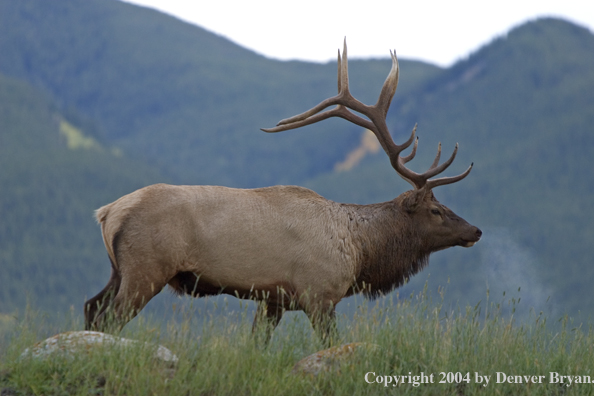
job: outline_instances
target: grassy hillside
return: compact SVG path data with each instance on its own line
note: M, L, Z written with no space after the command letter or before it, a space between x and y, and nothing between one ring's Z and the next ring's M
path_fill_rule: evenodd
M356 342L349 354L347 348L338 349L335 358L327 351L319 361L329 369L316 375L292 369L303 358L323 349L309 327L298 320L284 320L281 328L276 330L268 347L264 348L252 337L250 319L243 310L232 316L220 316L200 325L193 319L200 314L192 312L182 323L168 323L166 332L162 321L143 321L133 330L125 331L125 337L148 342L123 347L116 344L88 346L77 353L55 354L45 359L20 357L24 349L43 339L43 321L31 319L19 321L12 327L16 333L3 351L0 347L0 391L6 395L34 394L53 395L125 394L256 395L373 395L396 394L421 395L591 395L593 369L592 348L594 337L591 329L576 327L566 317L554 332L547 325L547 316L541 315L531 318L529 323L520 325L501 314L497 303L450 311L421 297L398 304L366 310L358 310L354 317L341 319L339 345ZM154 358L156 343L168 347L180 359L176 365L166 364ZM478 319L482 309L487 320Z

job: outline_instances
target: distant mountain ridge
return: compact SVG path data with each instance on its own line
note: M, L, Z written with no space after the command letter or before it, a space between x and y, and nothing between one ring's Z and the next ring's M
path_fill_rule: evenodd
M111 0L66 0L56 4L34 0L15 2L5 0L0 3L0 49L4 55L0 61L0 72L23 79L49 92L62 108L76 108L79 114L95 122L98 127L97 138L120 147L127 153L169 169L177 177L197 183L212 183L251 187L274 184L281 180L285 183L296 183L324 170L330 170L344 152L357 145L360 132L359 128L326 126L326 134L307 133L266 135L259 128L272 126L279 120L319 100L319 89L335 92L335 66L270 60L246 50L214 34L154 11ZM381 85L389 68L388 60L359 62L365 69L352 88L369 92L368 82L376 80ZM401 85L402 91L413 85L415 81L440 69L428 65L403 62L403 69L416 67L416 71ZM270 160L279 162L277 166L262 172ZM286 159L301 166L287 165L278 159ZM296 144L304 148L299 152L293 150ZM353 77L359 73L353 64Z

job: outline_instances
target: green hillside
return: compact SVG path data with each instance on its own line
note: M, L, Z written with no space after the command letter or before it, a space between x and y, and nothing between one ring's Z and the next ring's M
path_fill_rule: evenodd
M335 167L360 145L362 131L343 120L332 120L300 130L268 135L258 129L273 126L279 120L308 109L336 92L336 64L273 61L252 53L202 29L153 11L112 0L15 1L0 0L0 229L0 314L24 307L28 294L42 309L63 310L73 304L78 311L84 297L96 293L108 279L109 267L99 231L92 216L93 210L134 189L155 182L204 183L246 187L279 184L306 184L331 199L347 202L376 202L391 199L411 187L397 176L381 151L367 156L349 171L335 172ZM449 298L472 303L484 298L487 283L494 297L521 287L522 302L555 312L594 313L594 304L585 299L593 273L588 248L594 237L593 185L589 163L594 145L594 37L590 31L558 19L542 19L520 26L448 69L402 60L401 82L387 119L397 143L405 139L416 122L420 141L418 158L409 166L420 172L429 165L440 140L446 155L459 142L459 155L448 174L460 173L473 161L472 175L458 184L435 189L440 201L486 232L482 242L472 249L453 249L435 254L428 269L402 291L418 290L430 272L430 288L449 283ZM364 102L374 103L391 64L388 59L349 62L352 93Z
M115 1L24 1L16 2L0 0L0 90L0 168L0 216L0 313L24 307L29 296L36 306L52 311L74 306L77 311L85 297L94 294L102 287L110 272L99 229L92 218L93 210L141 186L160 181L183 183L210 183L242 186L293 183L331 169L359 140L361 132L357 127L344 128L340 123L321 134L316 131L271 135L260 132L259 127L275 124L281 118L303 109L308 94L312 105L322 96L335 93L336 66L272 61L253 54L221 38L161 14ZM370 75L380 87L390 64L384 60L353 61L354 90L364 96L375 91L365 85ZM401 86L404 92L441 69L423 63L403 61L403 68L410 70L411 78ZM305 82L295 76L309 78Z
M91 284L97 288L109 272L100 235L92 215L94 209L144 185L164 180L157 171L114 154L111 150L96 143L89 145L80 144L85 138L77 127L68 122L49 98L26 83L0 75L0 233L0 312L11 312L18 308L24 308L29 298L34 305L50 310L63 310L74 304L78 309Z
M23 79L48 92L62 108L75 108L77 112L100 126L96 136L99 140L121 147L126 153L166 169L181 182L210 183L240 186L259 186L280 183L297 183L322 171L327 171L358 143L359 128L328 125L324 134L303 131L269 137L258 128L273 126L278 120L318 102L321 95L333 95L336 89L336 67L331 65L270 61L204 30L159 13L113 0L65 0L58 2L34 0L0 0L0 72ZM354 91L365 95L383 82L390 63L384 60L353 63ZM404 92L414 86L415 78L440 71L435 66L404 62L403 69L416 69L401 87Z

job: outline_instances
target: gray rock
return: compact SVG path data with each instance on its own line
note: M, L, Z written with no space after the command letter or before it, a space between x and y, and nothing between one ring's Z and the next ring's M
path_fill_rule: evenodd
M58 334L38 343L27 349L21 354L21 358L31 357L34 358L45 358L57 354L63 354L67 356L73 356L80 353L88 353L95 348L103 346L108 346L118 348L123 348L138 344L138 341L114 336L100 332L92 331L72 331ZM170 364L176 364L179 358L170 350L160 345L155 346L154 358L160 361Z

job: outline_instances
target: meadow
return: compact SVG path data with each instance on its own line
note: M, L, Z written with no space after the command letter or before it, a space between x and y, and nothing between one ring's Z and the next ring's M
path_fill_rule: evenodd
M57 355L43 360L21 357L23 350L57 330L46 322L42 315L29 310L11 321L3 321L0 354L0 389L2 395L327 395L409 394L414 395L537 395L594 395L594 341L593 326L576 325L566 316L553 321L534 311L520 322L513 317L519 301L502 297L499 302L487 301L462 308L446 309L441 301L434 301L424 293L397 300L384 299L373 305L361 302L353 315L340 315L338 322L340 336L335 345L353 342L366 343L351 355L318 375L295 373L292 367L303 357L325 348L319 341L302 313L286 315L267 346L257 342L251 331L252 310L247 303L228 315L199 312L190 306L177 308L173 319L165 323L157 318L140 316L123 330L121 336L149 342L123 350L106 347L71 356ZM158 343L170 349L180 358L175 366L152 360L150 346ZM73 315L62 322L61 330L78 330L82 328L81 318Z

